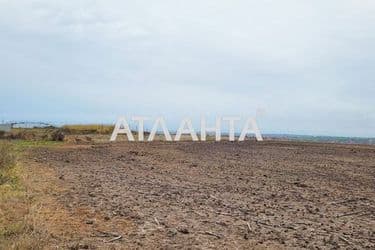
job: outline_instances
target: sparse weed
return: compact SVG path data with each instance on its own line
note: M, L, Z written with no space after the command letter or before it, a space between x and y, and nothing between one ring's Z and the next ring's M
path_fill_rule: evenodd
M4 169L15 165L16 155L14 147L10 142L4 141L0 141L0 169Z

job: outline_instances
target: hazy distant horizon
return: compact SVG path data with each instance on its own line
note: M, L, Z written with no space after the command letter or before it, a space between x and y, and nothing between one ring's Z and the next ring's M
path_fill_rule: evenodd
M314 134L306 132L296 133L291 132L275 131L268 131L262 130L262 127L260 127L262 135L267 136L294 136L329 137L356 138L371 139L375 139L375 136L359 136L332 134ZM20 120L0 120L0 124L5 123L27 122L34 123L40 123L49 124L53 126L61 127L65 125L104 125L102 126L111 125L115 125L116 119L112 122L94 122L96 121L88 122L82 122L78 121L64 122L42 121L43 120L35 121L37 120L32 121ZM237 138L240 134L244 119L235 125L235 135ZM176 133L179 123L175 123L174 126L170 126L171 124L167 122L167 126L172 134ZM146 132L150 132L153 124L153 120L152 120L145 123L144 130ZM193 128L198 135L200 132L199 121L198 123L196 118L193 122ZM229 135L228 125L224 125L222 128L222 135L225 136ZM137 131L137 124L129 120L129 125L132 131ZM212 118L209 125L214 125L214 121ZM162 133L162 131L159 127L158 133ZM34 125L36 124L29 124L29 127ZM214 133L208 132L209 135Z

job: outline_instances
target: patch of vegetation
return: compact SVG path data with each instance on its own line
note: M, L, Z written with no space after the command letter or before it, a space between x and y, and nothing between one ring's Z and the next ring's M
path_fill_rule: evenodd
M4 169L11 166L15 165L16 155L13 144L9 143L11 142L4 141L0 141L0 169Z
M0 134L0 139L5 139L15 141L27 141L31 145L35 143L39 146L41 141L48 141L59 142L68 141L74 136L102 135L110 135L114 129L114 125L108 125L93 124L89 125L66 125L60 128L54 127L25 128L14 128L9 132L7 132ZM86 141L87 137L82 140Z
M51 127L47 127L45 128L14 128L9 132L4 133L1 135L0 133L0 138L14 140L28 140L33 141L37 140L56 141L63 141L65 136L64 131L60 128Z
M86 124L88 125L66 125L62 127L62 129L65 133L70 134L111 134L115 126L111 125L89 124Z
M42 247L41 234L36 231L31 224L27 222L27 217L29 216L30 208L32 204L32 200L27 193L23 182L24 170L21 165L17 163L17 160L23 151L25 145L20 142L16 143L0 140L0 249L39 249Z
M58 146L63 144L64 143L60 141L56 141L38 140L13 140L12 143L14 146L14 148L17 153L21 153L28 149L36 147L51 147Z
M2 185L9 181L11 181L11 178L6 174L9 169L15 165L16 159L16 155L14 147L11 143L4 141L0 141L0 185Z
M22 222L14 220L15 216L14 212L15 208L14 205L14 201L23 201L24 197L24 191L21 186L19 181L20 171L16 164L16 153L15 146L9 142L5 141L0 141L0 214L1 212L0 221L0 241L5 240L6 238L11 236L15 233L19 232L19 230L22 226Z

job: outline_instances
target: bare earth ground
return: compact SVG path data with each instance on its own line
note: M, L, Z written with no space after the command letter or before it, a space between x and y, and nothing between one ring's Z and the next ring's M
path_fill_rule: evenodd
M45 183L52 182L54 187L46 190L57 203L55 212L49 211L50 220L55 224L53 234L56 245L73 248L132 248L152 249L156 248L177 249L183 248L200 249L295 248L320 249L324 248L375 249L375 147L347 145L268 141L260 143L247 141L242 143L234 142L173 142L131 143L127 142L65 146L34 149L29 155L28 165L31 170L41 169L55 174ZM65 213L57 213L58 208Z

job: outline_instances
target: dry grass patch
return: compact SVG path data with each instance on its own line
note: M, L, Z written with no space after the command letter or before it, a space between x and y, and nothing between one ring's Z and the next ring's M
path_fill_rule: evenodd
M0 133L0 138L12 140L17 140L38 141L63 141L64 139L64 133L62 129L53 127L46 127L44 128L14 128L9 132L4 133L1 135Z
M31 174L26 171L23 165L16 161L16 160L26 148L23 143L13 143L0 140L0 249L44 249L50 242L51 236L40 223L36 223L36 218L43 220L37 217L38 213L36 207L39 203L39 199L44 199L42 192L35 196L28 185L28 181L30 181Z
M63 126L63 131L67 133L68 134L81 134L79 135L86 134L111 134L115 126L111 125L89 124L85 124L87 125L67 125Z
M0 141L0 169L4 169L12 166L15 164L16 156L15 152L14 147L10 142L4 141Z
M29 246L22 243L26 237L27 238L34 237L33 230L25 222L25 217L28 213L29 202L24 188L21 183L20 178L22 174L22 170L20 166L16 164L16 150L14 145L9 142L4 141L0 141L0 249L38 249L38 245L33 245L41 239L30 241ZM16 241L18 246L15 245Z

